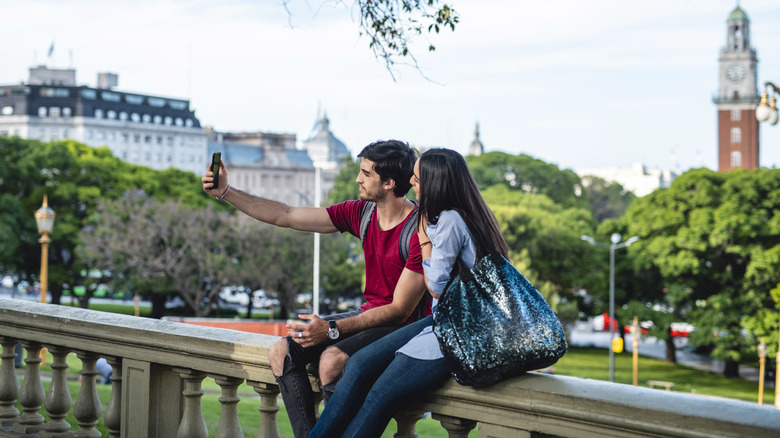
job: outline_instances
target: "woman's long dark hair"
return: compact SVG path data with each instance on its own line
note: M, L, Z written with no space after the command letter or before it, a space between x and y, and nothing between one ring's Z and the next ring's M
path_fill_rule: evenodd
M447 210L456 210L465 222L475 241L478 260L491 252L497 252L508 259L508 247L495 216L485 202L471 173L464 158L458 153L452 150L441 148L425 151L420 157L419 194L419 212L418 221L426 220L432 224L436 224L442 211Z

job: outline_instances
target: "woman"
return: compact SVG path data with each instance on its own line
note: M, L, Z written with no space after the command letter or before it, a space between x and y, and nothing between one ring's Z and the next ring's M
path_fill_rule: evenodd
M471 269L477 260L493 250L507 258L507 246L495 217L484 201L463 157L455 151L444 149L433 149L423 153L416 163L411 182L419 203L418 231L426 284L433 298L433 316L416 322L394 332L364 348L351 357L335 392L331 397L309 437L378 437L383 433L391 417L408 398L422 392L440 387L451 377L432 329L438 299L449 279L458 257Z

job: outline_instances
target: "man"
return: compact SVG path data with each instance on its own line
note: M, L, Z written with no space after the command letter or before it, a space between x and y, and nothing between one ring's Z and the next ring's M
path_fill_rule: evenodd
M327 208L295 207L250 195L229 185L227 170L220 162L219 187L213 188L213 173L209 170L202 179L203 189L209 194L226 201L255 219L278 226L303 231L325 233L348 232L360 238L360 218L367 201L374 201L376 206L363 239L366 269L365 302L358 311L322 317L315 315L299 315L309 323L288 323L288 336L275 344L269 352L271 367L279 386L296 438L306 437L316 421L312 392L305 365L319 359L319 374L323 396L326 400L333 391L350 355L409 321L421 300L425 290L418 233L411 233L408 256L404 263L399 252L399 241L402 229L417 207L406 199L415 160L415 153L407 144L394 140L371 143L358 155L362 160L356 181L360 187L359 201L346 201Z

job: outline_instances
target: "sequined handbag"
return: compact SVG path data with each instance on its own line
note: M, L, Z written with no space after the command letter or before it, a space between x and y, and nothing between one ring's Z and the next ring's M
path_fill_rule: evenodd
M453 276L447 284L439 302L433 327L450 372L459 384L474 386L486 386L531 370L541 369L552 365L565 354L567 347L563 327L556 314L542 296L514 266L498 253L492 253L478 261L470 271L459 258L457 275Z

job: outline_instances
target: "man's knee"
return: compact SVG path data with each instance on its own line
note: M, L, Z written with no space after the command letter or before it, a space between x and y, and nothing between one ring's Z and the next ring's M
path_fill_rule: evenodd
M349 358L347 354L335 347L329 347L321 354L319 369L319 376L322 385L326 385L339 379L344 369Z
M269 351L269 360L273 374L276 376L283 376L284 362L288 353L287 338L281 338L273 345Z

